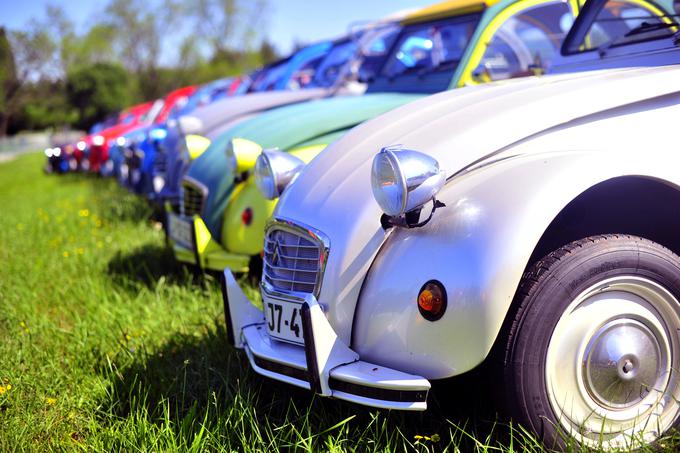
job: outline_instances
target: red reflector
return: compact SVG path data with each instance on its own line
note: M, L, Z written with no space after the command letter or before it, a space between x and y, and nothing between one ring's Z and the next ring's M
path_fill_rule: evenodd
M253 212L251 208L247 208L242 212L241 219L244 225L249 226L252 222L253 216Z

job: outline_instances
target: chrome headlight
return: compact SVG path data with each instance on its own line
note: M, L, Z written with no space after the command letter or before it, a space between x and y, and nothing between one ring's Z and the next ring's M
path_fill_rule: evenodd
M396 217L420 207L432 199L445 183L445 173L440 169L437 160L421 152L393 147L388 147L382 149L374 158L372 167L371 184L374 197L385 214Z
M258 188L264 197L271 200L279 197L283 191L296 177L305 165L304 161L288 153L274 149L269 150L264 150L257 159L255 166L255 180Z
M235 138L230 140L226 149L227 167L233 176L237 176L252 169L258 157L262 152L262 147L255 142L241 138Z
M78 150L83 151L86 149L87 145L85 141L79 141L78 143L77 141L76 147Z
M120 147L124 147L126 144L126 138L123 136L119 136L116 140L116 144Z
M93 145L97 146L101 146L104 144L105 140L103 136L101 135L96 135L92 140Z

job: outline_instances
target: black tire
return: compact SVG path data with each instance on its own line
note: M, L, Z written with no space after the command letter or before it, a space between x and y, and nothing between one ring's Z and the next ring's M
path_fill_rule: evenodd
M560 449L578 441L570 437L560 424L559 417L552 406L548 392L546 364L548 347L558 322L576 297L599 282L616 277L635 276L648 279L668 290L676 299L680 300L680 258L669 250L649 240L629 235L602 235L576 241L562 247L534 263L523 276L502 335L499 339L500 377L505 384L504 403L509 416L534 433L547 447Z

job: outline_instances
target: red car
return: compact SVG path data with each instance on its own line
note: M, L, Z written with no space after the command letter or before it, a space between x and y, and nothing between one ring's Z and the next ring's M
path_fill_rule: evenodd
M149 120L149 116L153 115L154 107L156 103L152 102L139 104L129 108L120 113L117 124L108 128L86 136L77 143L74 153L74 157L79 165L87 154L87 156L90 170L97 172L100 170L101 166L108 158L108 142L131 129ZM154 109L158 112L159 106Z
M132 107L121 114L121 122L115 126L101 131L93 136L85 137L90 139L89 143L85 140L85 144L89 150L88 158L90 171L99 173L109 158L109 147L114 140L137 128L152 124L159 124L164 122L174 107L187 101L188 97L196 91L196 86L189 86L172 91L162 99Z

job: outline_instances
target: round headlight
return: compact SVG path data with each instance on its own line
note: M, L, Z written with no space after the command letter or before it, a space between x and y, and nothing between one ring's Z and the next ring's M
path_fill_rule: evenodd
M297 176L305 164L301 159L288 153L273 149L274 150L265 150L258 158L255 165L255 180L258 188L264 197L271 200L279 197L283 191Z
M154 128L149 132L149 136L152 140L161 141L165 139L167 135L167 130L163 128Z
M96 135L93 139L92 141L93 145L97 146L101 146L103 145L105 141L104 137L100 135Z
M83 151L86 149L86 145L87 146L85 141L79 141L76 146L77 149L81 151Z
M126 143L126 138L123 136L119 136L116 140L117 145L120 147L124 147Z
M60 147L56 147L52 149L52 152L55 157L59 157L61 154L61 149Z
M440 170L438 162L430 156L421 152L393 147L389 147L381 150L374 158L372 167L371 180L372 191L375 199L385 214L395 217L420 207L432 199L445 183L445 173Z

